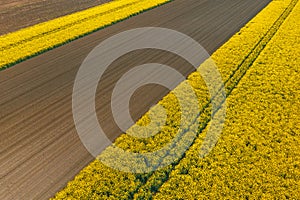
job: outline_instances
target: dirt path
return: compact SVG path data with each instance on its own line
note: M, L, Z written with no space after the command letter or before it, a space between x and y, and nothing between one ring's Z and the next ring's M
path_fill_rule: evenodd
M71 96L74 79L79 66L90 51L103 40L119 32L133 28L148 26L158 26L172 29L183 32L196 40L211 53L221 45L271 1L267 0L218 0L214 1L208 0L194 0L184 1L177 0L173 2L134 17L60 47L0 72L0 169L0 199L45 199L51 197L59 190L85 166L93 159L81 143L76 133L72 116ZM185 61L169 53L150 50L146 51L136 51L122 57L112 64L102 80L102 85L98 89L96 103L98 118L106 133L112 140L120 134L120 130L116 127L112 118L110 107L110 98L114 84L124 72L139 64L153 62L162 63L173 67L188 76L192 69ZM149 85L138 90L132 98L130 108L134 119L139 118L150 106L154 104L166 94L168 90L157 85Z

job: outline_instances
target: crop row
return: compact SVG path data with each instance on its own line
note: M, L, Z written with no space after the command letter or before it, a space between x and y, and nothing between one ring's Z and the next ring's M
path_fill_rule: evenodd
M277 31L278 29L290 13L298 1L291 1L288 5L284 11L271 27L259 41L255 46L245 58L237 67L229 77L225 82L226 94L228 97L232 91L243 77L249 68L266 45L271 39ZM210 120L214 120L214 125L206 139L203 143L201 148L201 152L198 152L198 157L201 157L204 149L210 149L214 147L214 142L218 136L217 132L222 128L222 111L212 119L211 119L209 107L206 107L206 109L200 111L200 115L197 120L200 125L198 134L200 134ZM161 174L161 172L154 173L147 183L143 186L141 191L140 191L134 196L140 199L151 198L153 193L155 193L162 181L157 180L159 179L166 180L170 173L173 168L172 167L165 170L163 170L163 174L167 174L164 178ZM202 70L206 68L204 63L198 70ZM222 104L222 99L216 101ZM211 133L211 131L215 132L214 136ZM175 161L174 165L178 164ZM211 70L209 73L212 74ZM144 191L148 191L148 193Z
M4 35L0 37L0 69L10 66L25 59L63 44L104 27L125 19L141 12L171 1L169 0L156 0L152 1L142 0L115 0L108 3L92 8L69 15L65 16L46 22L11 33Z
M202 159L199 155L200 148L207 130L198 139L171 173L168 179L154 196L153 199L268 199L299 199L300 177L300 153L299 149L300 137L300 92L299 65L300 41L299 37L300 33L300 2L296 5L275 35L260 54L238 85L227 99L227 112L225 126L221 137L210 155Z
M56 199L65 198L109 198L113 199L144 198L150 198L168 178L169 174L173 168L172 164L158 171L143 174L129 173L119 171L108 167L96 159L87 167L78 174L73 181L70 181L67 187L56 195ZM258 56L259 51L254 51L258 46L265 45L260 41L267 36L269 40L272 35L268 36L270 30L282 16L284 12L289 6L291 1L273 1L270 5L259 14L225 44L212 55L212 58L215 62L222 75L227 91L231 91L236 84L231 82L232 77L240 77L236 75L246 72L238 70L246 60L248 66L252 64L253 60ZM145 139L141 139L133 137L128 134L124 134L119 137L112 146L107 149L100 157L110 160L109 154L116 146L130 152L152 152L162 148L172 141L180 128L179 120L181 116L181 110L177 99L179 92L188 103L189 97L187 92L187 85L191 85L197 95L200 109L198 121L200 125L199 132L206 127L207 123L210 119L210 98L204 81L198 73L193 73L188 78L188 80L179 85L176 89L176 95L172 92L165 97L159 103L167 110L167 121L159 133L152 137ZM136 124L146 126L149 122L149 113L156 112L155 109L142 117ZM158 164L164 161L168 155L176 153L171 150L168 152L164 152L160 159L152 160L152 164ZM194 137L195 132L189 132L190 127L180 132L189 137ZM210 59L202 64L199 70L205 70L211 63ZM140 131L135 125L128 131ZM112 163L115 165L129 165L126 163ZM256 55L252 59L248 60L253 54ZM109 161L114 162L115 158L113 158ZM160 112L155 114L160 117ZM152 128L157 131L157 126ZM133 165L136 163L129 163Z

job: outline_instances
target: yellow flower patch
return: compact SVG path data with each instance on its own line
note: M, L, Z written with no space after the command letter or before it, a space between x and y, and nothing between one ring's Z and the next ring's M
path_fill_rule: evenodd
M277 45L272 45L278 36L294 18L297 8L293 9L297 1L293 0L283 0L272 2L243 28L211 56L219 68L223 79L228 97L227 108L227 118L222 137L212 153L204 159L199 158L199 148L206 131L206 127L210 119L210 98L204 81L198 73L193 73L174 90L185 95L187 83L192 85L196 93L201 110L197 121L200 125L197 139L184 158L177 160L174 164L152 173L144 174L139 174L120 172L106 166L97 159L79 173L74 180L69 182L68 186L56 195L56 199L64 198L103 199L126 199L130 198L143 199L154 197L158 199L191 198L201 198L208 195L212 198L219 198L223 195L230 197L237 195L246 198L251 192L258 197L268 197L283 191L278 187L274 194L262 191L270 191L272 181L278 182L291 176L291 184L295 184L299 170L299 160L295 162L294 158L297 154L293 153L290 161L289 170L283 170L284 166L279 168L284 173L269 174L265 172L277 165L279 161L285 161L286 152L279 152L278 149L290 148L288 155L297 149L295 145L299 140L299 127L295 125L298 119L293 111L299 103L299 95L294 94L297 90L284 90L285 101L275 101L283 95L270 92L271 85L278 87L283 85L284 81L279 83L281 77L285 80L290 77L282 75L287 73L286 68L281 68L283 74L276 74L277 69L270 69L270 74L263 73L269 68L263 64L267 56L259 55L269 51L268 56L275 56L276 52L269 53ZM167 115L167 121L159 133L152 137L145 139L134 138L127 134L121 135L110 148L117 146L127 151L144 153L157 150L163 147L174 138L179 128L181 112L176 96L171 92L158 103L166 109ZM148 111L136 124L140 125L149 125ZM268 162L263 162L272 159L278 151L278 160L268 167ZM278 131L290 126L295 127L289 132L282 132ZM300 62L294 58L284 60L296 64ZM199 69L211 64L209 60L202 64ZM286 38L286 42L290 39L297 44L296 37ZM165 158L163 157L153 162L162 163ZM293 110L288 107L289 103L294 104ZM264 66L262 69L256 67L257 63ZM294 132L295 139L287 135ZM282 123L277 124L279 119L284 119ZM294 67L290 72L294 72L298 67ZM293 194L291 188L287 195ZM256 82L248 77L257 78ZM290 88L290 81L285 88ZM188 129L185 134L190 134ZM273 146L277 151L272 151ZM269 59L273 62L277 59ZM190 124L191 128L196 124ZM134 131L134 125L130 131ZM288 143L290 147L283 145ZM281 107L282 102L286 105ZM286 120L291 117L292 121ZM287 102L286 98L292 100ZM293 173L288 173L290 169Z
M168 2L171 0L154 0L150 1L146 0L114 0L114 1L79 12L65 16L30 27L11 33L1 36L0 37L0 69L8 67L16 63L43 52L68 42L104 27L125 19L129 17L137 14L145 10L149 9Z

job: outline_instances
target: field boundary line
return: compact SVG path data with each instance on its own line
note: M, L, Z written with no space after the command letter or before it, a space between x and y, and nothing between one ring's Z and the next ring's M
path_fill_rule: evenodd
M0 41L2 41L2 45L0 45L0 71L10 67L16 64L70 42L117 23L139 14L155 8L173 1L175 0L157 0L150 2L143 0L124 0L125 5L117 6L120 1L116 0L89 9L61 17L29 27L10 33L0 36ZM73 22L67 23L62 26L57 26L56 22L62 21L64 20ZM104 19L98 19L110 13L116 13L116 15L110 15ZM72 17L77 18L81 18L77 21L72 19ZM39 32L33 36L30 35L35 32ZM62 37L58 38L58 34L62 34ZM19 42L10 42L16 39ZM43 32L42 28L48 29L44 32ZM108 10L103 11L100 9L107 9L108 6ZM109 9L110 6L116 6L113 8ZM88 14L92 11L96 13ZM36 45L32 47L34 41ZM92 21L96 19L98 22ZM99 14L98 10L102 11ZM102 21L102 25L99 21ZM54 38L48 38L52 36ZM47 27L48 24L50 28ZM21 37L21 39L17 38Z
M11 48L35 39L38 38L57 32L72 26L76 24L79 24L88 21L88 20L98 16L102 16L111 12L117 11L128 6L133 5L139 2L140 1L136 1L110 9L106 11L101 12L96 14L91 15L79 20L74 22L68 23L64 25L56 27L52 27L54 28L50 30L45 32L39 33L37 35L29 36L28 38L22 39L17 42L9 44L0 48L0 52L2 50L7 50ZM47 22L44 23L47 24ZM146 0L141 0L144 1Z

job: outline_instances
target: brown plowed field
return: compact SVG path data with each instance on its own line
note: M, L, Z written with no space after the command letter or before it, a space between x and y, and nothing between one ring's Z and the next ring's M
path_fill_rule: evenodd
M0 72L0 186L0 199L45 199L51 197L59 190L93 159L81 143L75 130L72 115L72 106L71 101L73 85L76 73L83 60L91 50L103 40L119 32L137 27L154 26L169 28L185 33L193 38L206 48L210 54L226 41L271 1L267 0L175 0L175 1L126 20L77 40L26 61ZM107 134L112 140L120 134L120 130L115 125L111 117L110 104L110 98L114 84L122 74L138 64L153 62L166 64L175 68L185 75L189 74L192 69L185 61L169 53L160 51L148 50L144 51L136 51L123 56L111 65L108 72L103 77L101 87L98 88L96 108L100 122ZM139 118L150 106L154 104L169 91L165 88L155 85L148 85L138 90L131 99L131 112L134 119ZM16 20L22 16L17 14ZM61 1L65 3L76 1Z
M62 16L78 11L79 11L95 6L111 1L112 0L85 0L81 1L75 0L2 0L0 4L0 35L15 31L35 24L43 22Z

